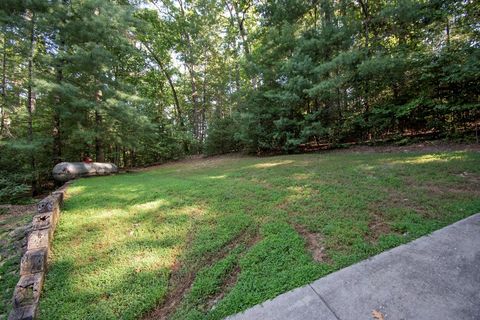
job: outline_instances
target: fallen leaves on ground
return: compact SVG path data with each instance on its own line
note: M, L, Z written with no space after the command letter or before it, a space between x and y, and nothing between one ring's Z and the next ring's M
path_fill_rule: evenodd
M384 320L384 316L381 312L377 310L373 310L372 313L373 318L376 320Z

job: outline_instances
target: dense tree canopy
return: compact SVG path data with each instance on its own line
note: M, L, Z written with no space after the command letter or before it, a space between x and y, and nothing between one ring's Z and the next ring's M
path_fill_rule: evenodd
M0 6L1 50L0 155L0 201L12 200L30 192L35 194L48 185L51 168L60 161L79 161L85 156L126 166L144 165L199 153L215 154L239 150L256 153L269 152L296 152L321 145L397 138L418 134L463 136L475 131L480 118L480 3L467 0L413 0L391 1L365 0L280 0L268 1L246 0L116 0L4 0Z

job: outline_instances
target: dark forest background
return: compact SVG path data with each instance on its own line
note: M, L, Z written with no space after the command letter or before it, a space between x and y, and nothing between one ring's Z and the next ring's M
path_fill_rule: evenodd
M87 155L98 161L113 162L122 167L142 166L202 153L209 155L237 151L259 154L300 152L351 143L394 141L404 143L413 137L474 139L480 118L480 2L463 0L386 1L370 0L284 0L268 1L246 0L155 0L151 1L69 0L2 0L0 7L0 78L0 202L15 202L30 194L36 195L51 186L51 167L62 161L79 161Z

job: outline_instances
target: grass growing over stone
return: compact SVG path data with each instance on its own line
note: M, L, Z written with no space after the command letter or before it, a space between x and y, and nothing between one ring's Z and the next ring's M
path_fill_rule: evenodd
M169 317L175 319L217 319L238 312L281 293L390 248L397 246L480 211L480 154L476 152L443 152L431 154L409 153L371 154L334 153L255 158L225 157L167 165L145 172L79 180L71 186L53 244L54 253L41 302L40 319L124 319Z

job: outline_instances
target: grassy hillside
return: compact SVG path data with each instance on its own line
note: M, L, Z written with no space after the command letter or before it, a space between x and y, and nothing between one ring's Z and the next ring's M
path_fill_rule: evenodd
M419 237L448 224L480 211L480 152L442 152L429 154L413 153L337 153L283 156L266 158L224 157L166 165L144 172L78 180L71 186L54 242L54 254L41 301L41 319L125 319L170 317L174 319L219 319L385 250Z

